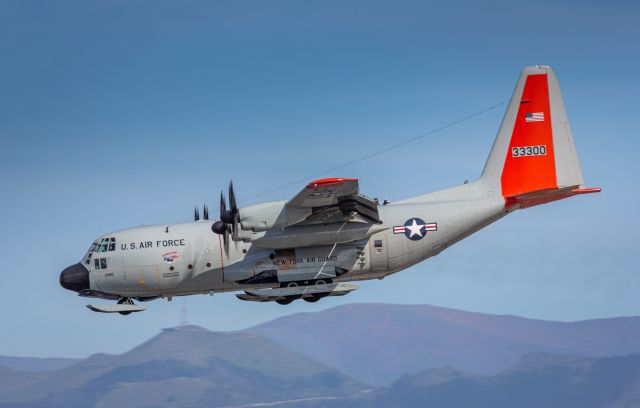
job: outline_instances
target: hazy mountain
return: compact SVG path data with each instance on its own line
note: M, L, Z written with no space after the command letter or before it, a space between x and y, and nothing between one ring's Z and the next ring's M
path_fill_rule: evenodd
M628 317L592 320L566 323L527 319L515 316L482 314L420 305L353 304L318 312L290 315L252 328L247 331L272 340L284 346L337 369L358 380L375 385L387 385L406 373L415 373L434 367L450 366L464 371L488 374L495 374L515 364L522 355L533 352L545 352L574 355L593 356L625 355L640 351L640 317Z
M363 397L304 404L306 407L333 408L345 406L356 408L441 407L512 408L554 408L631 408L640 406L640 354L621 357L587 358L542 354L526 355L515 367L499 374L491 376L465 374L453 369L436 369L412 375L405 376L388 388L371 393Z
M36 372L41 371L49 371L58 370L69 366L79 361L79 359L67 358L44 358L22 357L18 357L0 356L0 366L8 367L16 370L27 371L32 371Z
M198 327L189 326L165 331L123 355L97 354L60 370L52 372L32 372L0 371L0 406L23 407L57 407L120 406L135 407L171 405L210 406L276 401L283 399L306 399L315 397L353 395L365 388L343 375L303 356L287 350L273 342L249 333L214 333Z
M318 407L358 406L363 407L438 406L505 406L628 407L640 406L640 356L591 358L597 356L630 354L640 350L640 318L618 318L566 323L541 321L509 316L495 316L424 306L362 304L343 306L316 313L298 314L272 321L245 331L218 334L192 325L165 331L122 355L97 354L69 365L54 371L43 371L43 362L7 358L13 367L0 365L0 407L160 407L164 406L223 407L277 406ZM563 357L553 354L535 354L519 359L531 350L589 357ZM387 385L376 389L357 381ZM19 363L31 370L17 370Z

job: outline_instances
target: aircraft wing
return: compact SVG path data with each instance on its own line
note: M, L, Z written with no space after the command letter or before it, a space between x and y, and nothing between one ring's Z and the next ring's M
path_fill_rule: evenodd
M296 223L296 225L349 221L371 222L380 223L376 202L359 193L358 179L352 178L326 178L311 182L300 192L286 203L286 208L291 210L310 209L310 214L304 219Z

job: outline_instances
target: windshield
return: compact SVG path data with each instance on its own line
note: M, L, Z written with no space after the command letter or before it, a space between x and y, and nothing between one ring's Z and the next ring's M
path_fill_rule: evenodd
M101 253L104 252L108 252L115 251L116 247L116 242L115 237L110 237L106 238L103 238L96 242L92 243L84 258L84 264L90 264L92 257L93 253L97 252Z
M100 242L95 244L94 252L106 252L115 251L116 245L115 247L116 242L114 237L109 237L111 238L104 238L100 240Z

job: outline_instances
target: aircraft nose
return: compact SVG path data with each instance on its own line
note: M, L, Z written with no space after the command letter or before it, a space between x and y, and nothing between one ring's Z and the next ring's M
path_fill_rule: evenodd
M60 275L60 283L62 287L69 290L78 292L82 290L90 288L89 275L88 271L82 264L78 263L68 267L64 269Z

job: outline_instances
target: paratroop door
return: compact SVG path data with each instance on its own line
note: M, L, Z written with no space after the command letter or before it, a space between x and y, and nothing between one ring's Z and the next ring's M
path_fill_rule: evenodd
M369 242L370 244L370 254L371 272L381 272L387 270L388 266L388 259L387 242L385 234L375 235Z

